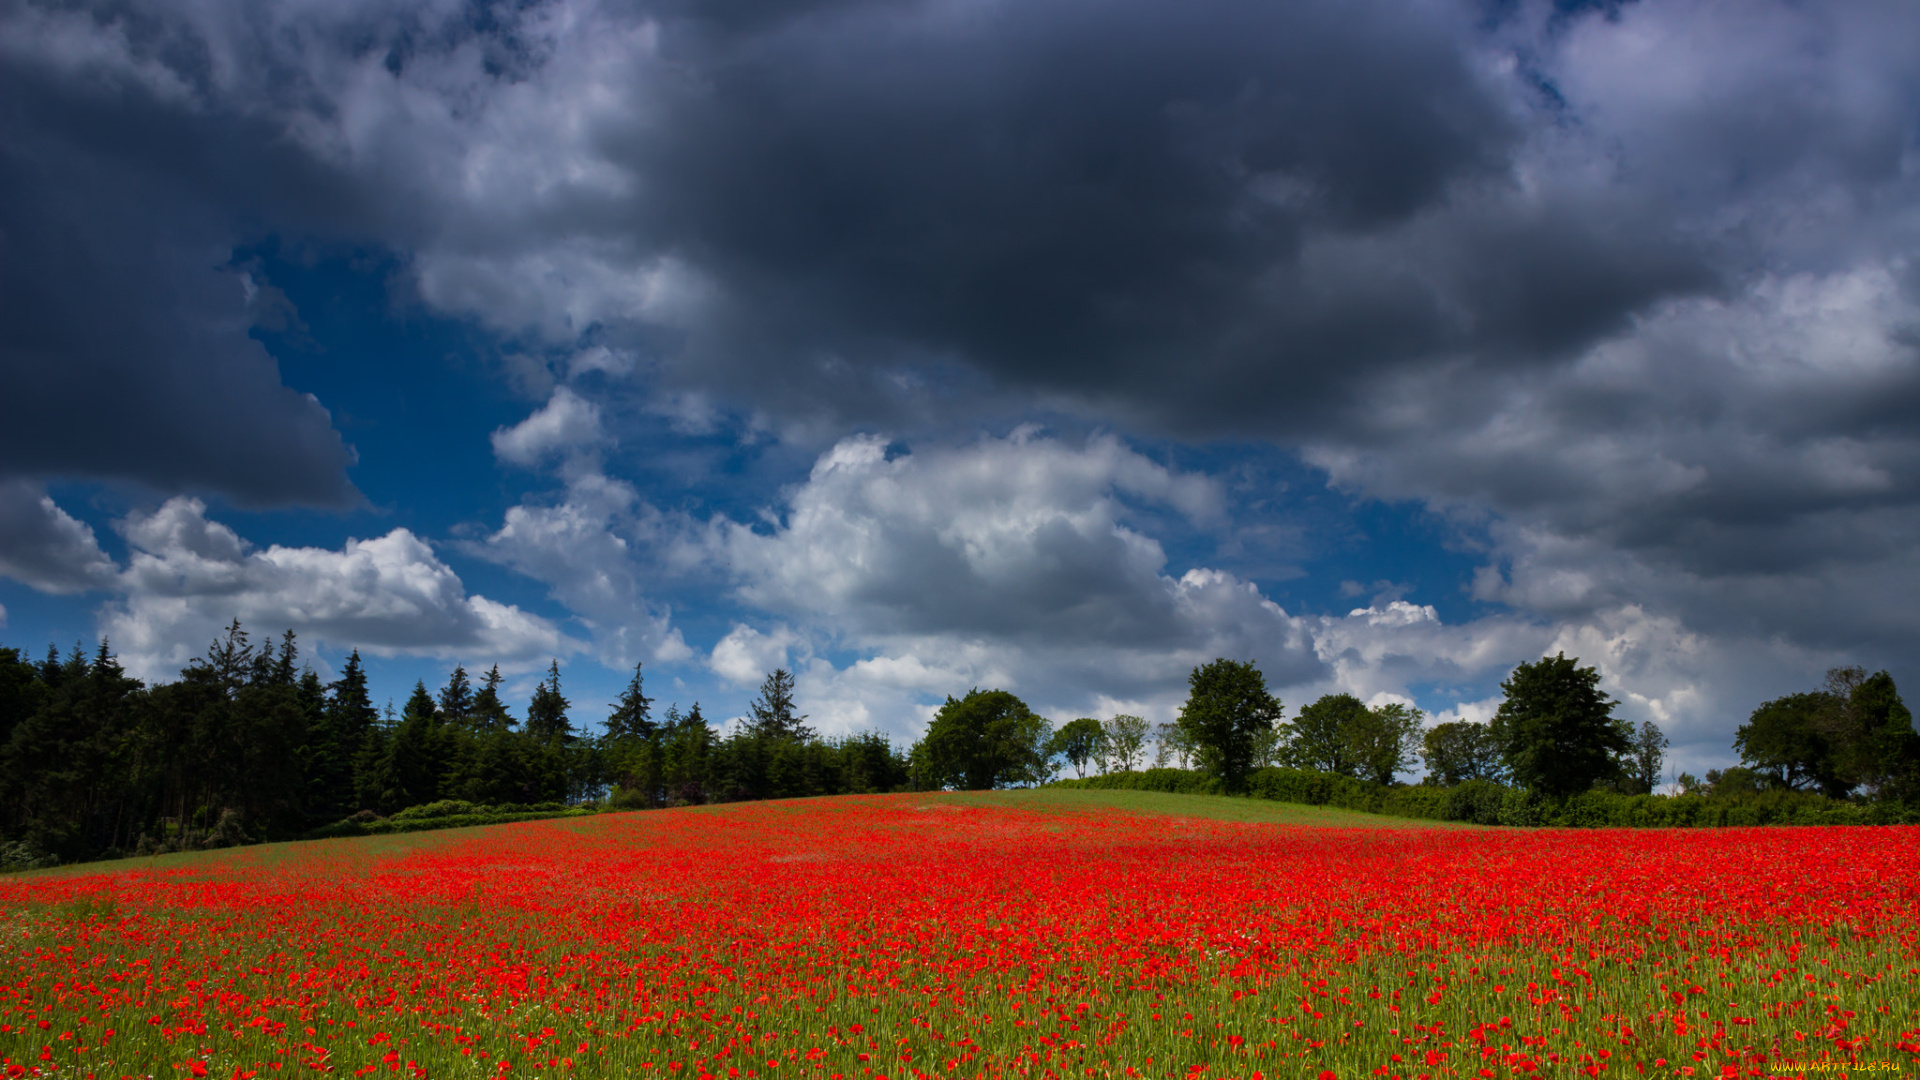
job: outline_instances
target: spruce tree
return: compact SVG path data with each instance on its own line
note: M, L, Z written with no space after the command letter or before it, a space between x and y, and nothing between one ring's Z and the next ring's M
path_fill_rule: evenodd
M794 683L792 675L784 669L777 669L766 677L760 689L760 695L750 705L753 721L749 733L754 737L808 742L815 733L803 723L806 716L795 716L793 699Z
M655 725L650 718L650 705L652 700L643 694L642 664L636 663L632 679L606 722L606 738L611 741L633 738L648 739L655 734Z
M468 677L463 665L456 665L447 685L441 692L439 698L439 710L442 720L448 724L461 725L466 724L473 709L474 699Z
M481 690L474 696L469 713L467 726L477 731L509 731L514 726L514 722L499 694L499 688L504 680L496 663L484 677Z
M546 743L570 739L572 734L566 711L571 703L561 695L558 666L556 658L551 664L547 678L537 685L528 707L527 734L537 742Z

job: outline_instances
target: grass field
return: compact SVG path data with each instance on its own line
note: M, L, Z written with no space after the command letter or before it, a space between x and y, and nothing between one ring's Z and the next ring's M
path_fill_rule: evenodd
M1284 804L1132 792L1037 791L840 798L661 811L97 864L0 879L0 1067L10 1076L657 1076L685 1078L1031 1076L1307 1077L1877 1075L1920 1072L1920 830L1909 827L1608 832L1449 828Z

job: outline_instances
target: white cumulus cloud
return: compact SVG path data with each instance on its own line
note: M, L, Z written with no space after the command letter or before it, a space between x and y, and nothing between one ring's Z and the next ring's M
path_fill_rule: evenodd
M177 496L152 513L131 515L118 526L133 552L119 586L122 595L103 615L101 624L130 672L148 680L170 678L233 618L261 633L289 627L306 639L388 655L400 653L450 658L478 655L508 663L532 664L578 651L582 646L543 617L465 591L460 579L422 540L403 528L369 540L350 539L339 549L279 546L257 549L225 525L208 519L204 502Z
M493 450L501 461L525 467L535 467L563 452L593 446L605 440L599 406L564 386L558 386L544 406L516 425L497 429L491 436Z

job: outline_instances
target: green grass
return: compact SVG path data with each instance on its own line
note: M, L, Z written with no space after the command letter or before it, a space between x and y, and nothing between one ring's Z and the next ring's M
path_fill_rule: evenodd
M1487 827L1463 823L1401 818L1361 812L1240 797L1180 794L1127 790L1099 790L1041 788L935 794L927 798L960 806L1002 806L1025 809L1087 811L1116 810L1133 813L1324 828L1415 829L1452 828L1478 829Z

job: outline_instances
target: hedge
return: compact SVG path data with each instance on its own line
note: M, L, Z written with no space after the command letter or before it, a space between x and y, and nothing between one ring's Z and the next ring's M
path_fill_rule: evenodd
M1452 788L1422 785L1381 786L1339 774L1286 768L1264 768L1249 774L1242 796L1417 819L1471 822L1490 825L1557 827L1713 827L1771 825L1850 825L1920 823L1920 809L1895 803L1854 803L1805 792L1769 791L1714 797L1696 794L1674 796L1621 794L1596 790L1557 800L1486 781L1469 781ZM1050 786L1077 789L1138 790L1185 794L1227 795L1219 780L1194 770L1158 768L1053 782Z
M454 800L441 801L407 808L385 818L364 812L307 833L305 839L342 838L479 826L590 815L596 812L593 808L568 806L560 803L486 805Z

